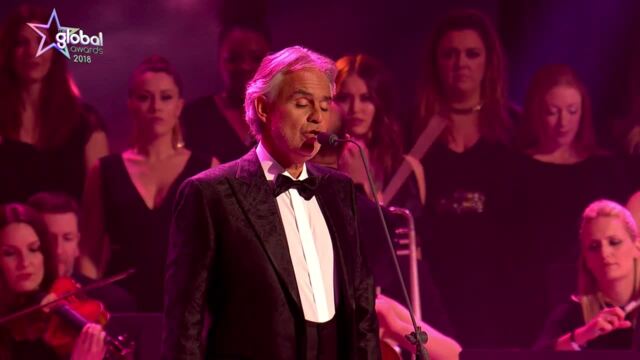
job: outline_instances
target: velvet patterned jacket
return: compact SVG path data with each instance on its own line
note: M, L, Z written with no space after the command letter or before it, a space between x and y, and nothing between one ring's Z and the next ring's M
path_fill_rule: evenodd
M304 359L306 347L305 320L282 221L272 187L267 181L255 151L251 151L242 158L206 171L187 180L182 184L175 202L165 280L165 322L163 336L163 359ZM374 307L375 299L373 282L362 256L356 223L355 187L349 178L335 171L307 163L308 175L321 177L316 197L330 232L334 251L334 282L336 297L336 319L338 332L338 350L341 359L379 359L378 325ZM212 319L203 334L205 312Z

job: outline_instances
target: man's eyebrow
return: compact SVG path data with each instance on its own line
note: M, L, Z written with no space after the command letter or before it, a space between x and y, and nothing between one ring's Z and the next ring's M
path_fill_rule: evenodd
M313 95L309 92L305 90L301 89L296 89L291 95L290 97L292 98L298 95L310 97L313 97Z

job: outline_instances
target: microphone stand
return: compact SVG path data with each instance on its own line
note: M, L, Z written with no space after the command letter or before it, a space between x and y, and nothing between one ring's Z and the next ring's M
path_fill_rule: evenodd
M416 360L430 360L429 356L423 344L427 342L428 338L427 333L421 329L418 325L415 318L413 308L409 298L405 283L403 279L395 251L384 216L382 209L378 201L374 201L376 204L377 211L384 230L385 235L393 261L396 273L399 279L403 296L407 306L412 323L414 331L404 336L416 349ZM375 195L377 191L374 184L366 157L362 148L357 142L349 138L345 139L340 139L334 134L330 134L318 133L318 139L321 144L325 143L331 146L335 146L340 142L348 142L357 146L366 172L371 192Z

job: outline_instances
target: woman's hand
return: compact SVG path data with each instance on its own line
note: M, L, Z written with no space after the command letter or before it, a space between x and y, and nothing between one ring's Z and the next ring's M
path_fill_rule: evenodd
M78 338L77 338L72 351L71 360L102 360L104 357L106 352L105 337L105 333L100 325L96 324L87 324L83 329Z
M391 299L381 294L376 296L375 305L376 314L379 322L379 336L382 338L395 335L394 332L398 327L404 325L403 321L396 314L398 306L401 306Z
M625 313L620 307L611 307L603 310L588 323L582 327L575 330L575 340L579 345L584 346L588 342L600 336L611 332L618 329L628 328L632 326L631 322L625 319Z
M349 176L350 176L354 183L361 184L364 188L368 196L373 199L367 177L366 171L361 159L358 147L352 143L346 143L342 151L338 160L338 169ZM371 166L369 159L369 155L367 147L364 143L352 137L352 140L356 141L362 148L368 163Z

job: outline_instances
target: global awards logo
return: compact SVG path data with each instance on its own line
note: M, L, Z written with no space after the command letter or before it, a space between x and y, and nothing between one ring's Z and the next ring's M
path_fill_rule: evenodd
M104 40L102 32L92 36L85 34L83 29L61 26L55 8L53 10L47 24L27 23L29 27L39 34L41 38L36 57L53 48L57 50L67 58L78 63L91 63L94 55L103 55ZM50 28L54 23L57 30L55 41L45 46Z

